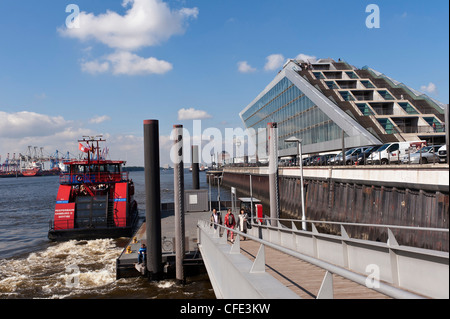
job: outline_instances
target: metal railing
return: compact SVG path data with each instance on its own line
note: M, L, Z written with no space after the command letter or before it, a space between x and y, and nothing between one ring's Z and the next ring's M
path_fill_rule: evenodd
M437 133L445 133L445 126L446 125L438 124L434 127L430 125L407 125L397 124L397 127L392 128L395 129L396 133L422 133L422 134L426 133L430 134Z
M431 298L448 298L448 253L439 252L411 247L399 246L391 229L411 229L421 231L425 230L449 232L447 229L386 225L293 220L285 219L277 219L277 226L266 225L270 218L264 218L263 222L253 223L247 234L221 225L213 224L208 221L199 221L199 228L209 228L213 225L217 226L217 230L232 230L236 235L236 240L231 250L237 253L240 249L240 236L246 237L261 244L260 252L267 246L327 270L318 298L333 296L331 274L335 274L348 279L358 284L367 286L368 275L362 275L367 269L363 266L374 262L379 263L381 277L377 283L369 288L394 298L409 299L423 298L427 296ZM389 235L388 242L384 243L350 238L345 230L345 226L381 227L386 228ZM338 225L342 228L340 236L319 233L314 225L318 223ZM295 225L296 222L305 222L311 225L312 231L298 230ZM264 258L257 257L252 268L263 269L265 264ZM284 227L280 222L292 222L292 228Z
M215 227L208 221L199 220L197 225L198 229L198 246L201 253L203 261L208 273L211 284L218 299L300 299L300 297L288 288L266 272L261 267L257 267L248 258L241 254L238 244L239 238L231 248L227 243L226 227L219 225ZM225 235L220 234L225 231Z
M313 220L290 219L278 218L272 218L264 216L261 223L259 220L261 218L254 217L253 220L252 225L258 226L259 225L264 225L268 227L274 227L267 224L273 220L274 220L278 223L279 222L291 223L292 228L294 229L295 223L306 223L312 226L316 224L336 225L344 227L348 226L369 227L382 228L386 230L401 229L405 230L422 231L431 231L449 233L449 229L445 228L439 228L412 226L391 225L359 223L327 221ZM293 222L294 226L292 226Z
M60 175L60 184L79 184L88 183L86 184L93 183L111 183L123 181L128 179L128 172L115 173L105 172L95 172L91 173L65 173Z

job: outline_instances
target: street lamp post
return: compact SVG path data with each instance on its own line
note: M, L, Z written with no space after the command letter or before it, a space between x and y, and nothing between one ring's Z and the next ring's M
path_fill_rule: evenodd
M303 173L302 156L302 139L296 138L297 137L292 137L284 140L287 143L297 143L297 158L299 159L300 165L299 163L300 169L301 196L302 214L302 229L306 231L306 217L305 210L304 189Z

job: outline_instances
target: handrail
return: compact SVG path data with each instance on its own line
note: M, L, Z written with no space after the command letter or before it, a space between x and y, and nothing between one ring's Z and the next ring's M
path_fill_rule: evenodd
M274 249L319 267L328 271L331 273L335 274L350 280L360 285L367 286L366 283L367 277L357 273L310 256L305 255L295 251L270 242L225 226L206 220L199 220L198 225L203 224L203 227L208 227L208 225L214 225L220 228L231 231L237 234L237 240L239 240L239 235L250 239L263 245ZM383 282L379 282L377 286L369 287L368 288L397 299L425 299L424 297L392 286Z
M398 229L410 230L425 231L449 232L449 229L445 228L439 228L408 226L395 225L373 224L358 223L344 222L322 221L316 220L289 219L263 217L263 221L266 220L289 221L290 222L304 222L313 224L317 223L318 224L327 224L347 226L373 227L381 228ZM259 219L261 218L253 216L253 219ZM256 225L259 223L254 223L252 220L252 225Z

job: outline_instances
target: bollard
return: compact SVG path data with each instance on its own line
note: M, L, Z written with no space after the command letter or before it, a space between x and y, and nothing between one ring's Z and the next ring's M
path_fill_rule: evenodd
M198 148L197 144L192 146L191 159L192 170L193 188L194 190L198 190L200 189L199 172L199 159Z
M268 131L269 157L269 186L270 204L270 208L271 226L277 227L278 223L277 219L279 218L279 199L278 176L278 142L277 127L277 123L268 123L267 127Z
M185 237L184 204L184 182L183 147L183 125L175 125L173 126L175 142L174 143L172 158L174 159L174 183L175 217L175 250L176 258L175 256L176 278L178 282L184 284L185 282L184 266L185 248Z
M146 206L146 227L147 249L147 268L150 280L156 280L162 275L162 258L161 235L161 216L160 181L159 138L159 124L157 120L144 120L144 152L145 174Z

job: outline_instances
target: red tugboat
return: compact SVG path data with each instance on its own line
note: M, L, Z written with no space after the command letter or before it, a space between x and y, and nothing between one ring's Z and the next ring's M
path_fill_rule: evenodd
M131 237L138 224L138 210L136 202L133 198L134 192L134 183L128 176L128 172L122 172L123 161L115 161L107 160L101 156L99 142L106 142L100 138L91 138L79 140L79 149L87 154L86 159L66 162L67 172L60 175L60 184L56 200L54 218L50 223L48 238L53 241L72 240L84 240L106 238Z

